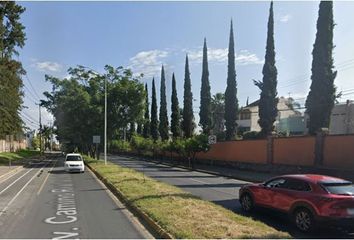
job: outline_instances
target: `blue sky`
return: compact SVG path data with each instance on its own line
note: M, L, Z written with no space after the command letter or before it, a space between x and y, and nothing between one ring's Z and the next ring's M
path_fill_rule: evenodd
M195 116L198 122L199 98L201 75L201 49L204 37L207 37L211 90L212 94L225 91L227 72L227 51L229 35L230 19L234 20L234 27L236 50L236 66L238 90L237 96L242 107L245 103L248 96L251 102L259 98L259 91L253 84L252 79L262 80L262 67L265 51L266 36L269 2L248 2L243 2L19 2L26 10L21 19L26 28L27 39L25 47L20 50L20 58L27 72L28 79L24 76L25 92L24 104L29 108L23 110L24 114L34 122L38 122L38 109L33 102L38 100L36 93L43 99L42 92L51 89L50 84L45 82L44 74L60 77L67 76L66 70L71 66L80 64L102 71L105 64L129 67L135 72L145 74L143 81L148 83L151 90L151 80L154 75L159 89L160 69L163 63L166 67L168 107L170 107L171 77L175 71L180 105L183 101L183 86L185 54L189 53ZM315 37L319 2L274 2L275 25L275 45L278 73L278 96L291 96L303 104L309 90L312 58L311 52ZM334 59L338 74L334 84L345 93L341 101L354 98L353 80L354 72L354 31L352 27L354 20L354 2L334 2L334 16L336 24L334 36ZM48 113L43 112L43 121L46 125L52 118ZM37 125L24 119L29 126L33 128ZM35 93L28 81L32 83Z

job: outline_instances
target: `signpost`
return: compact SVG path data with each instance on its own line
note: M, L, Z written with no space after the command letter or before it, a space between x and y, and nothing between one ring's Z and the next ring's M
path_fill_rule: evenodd
M208 143L209 145L216 144L217 140L217 139L216 135L209 135L208 138Z

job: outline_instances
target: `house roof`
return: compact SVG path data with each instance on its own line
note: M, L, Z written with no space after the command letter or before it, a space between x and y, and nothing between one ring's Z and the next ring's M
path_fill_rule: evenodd
M244 107L249 107L258 106L260 101L261 100L257 100L251 103Z

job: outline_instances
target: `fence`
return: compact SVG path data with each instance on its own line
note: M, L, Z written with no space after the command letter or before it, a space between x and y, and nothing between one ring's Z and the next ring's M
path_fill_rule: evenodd
M27 143L26 139L17 138L20 140L16 140L12 137L6 137L8 138L1 140L0 138L0 152L14 152L21 149L26 149L27 147Z
M239 141L221 142L214 144L208 152L204 153L198 153L196 158L208 160L246 163L269 164L277 164L293 166L298 166L332 168L347 170L354 170L354 135L319 135L315 136L305 136L297 137L277 138L271 137L266 140L255 140Z

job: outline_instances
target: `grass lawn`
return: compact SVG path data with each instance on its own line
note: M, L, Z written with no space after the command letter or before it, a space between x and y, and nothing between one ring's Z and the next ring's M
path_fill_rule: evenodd
M175 238L269 238L291 238L288 234L277 230L251 218L239 215L233 212L215 204L201 199L190 194L181 189L161 182L145 176L143 174L132 169L121 167L115 164L109 163L106 165L101 161L97 161L86 157L85 161L101 175L112 183L129 201L129 202L143 211Z
M20 160L32 157L39 155L39 151L33 150L19 150L21 151L13 152L4 152L0 153L0 165L9 165L9 160L11 160L11 164L17 164Z

